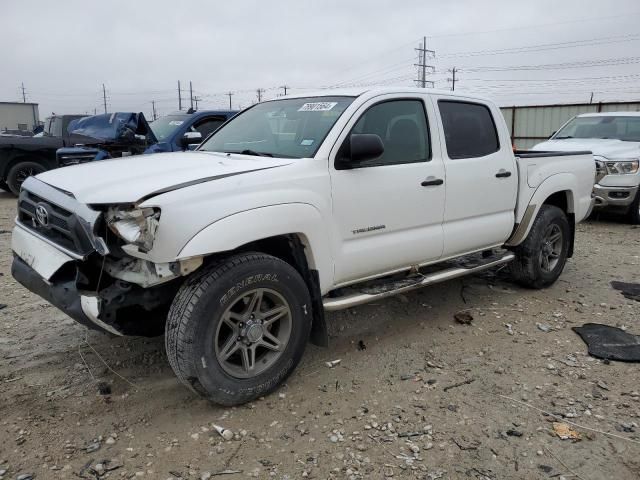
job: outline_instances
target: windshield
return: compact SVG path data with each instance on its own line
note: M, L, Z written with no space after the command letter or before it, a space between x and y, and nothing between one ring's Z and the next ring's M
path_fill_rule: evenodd
M287 158L304 158L313 157L324 140L329 131L343 112L353 101L354 97L308 97L302 98L274 100L255 105L236 116L200 146L198 150L231 153L239 153Z
M640 117L626 116L589 116L587 117L577 117L572 120L563 128L554 135L553 139L581 138L582 139L616 139L624 141L640 142Z
M157 119L149 124L152 131L158 141L160 142L167 139L178 128L185 123L187 117L180 115L170 115Z

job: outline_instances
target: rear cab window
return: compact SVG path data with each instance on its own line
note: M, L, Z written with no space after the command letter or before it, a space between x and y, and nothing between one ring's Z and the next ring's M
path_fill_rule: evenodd
M497 128L490 110L486 105L471 102L455 100L438 100L438 106L443 126L448 157L452 159L458 159L484 157L500 150Z

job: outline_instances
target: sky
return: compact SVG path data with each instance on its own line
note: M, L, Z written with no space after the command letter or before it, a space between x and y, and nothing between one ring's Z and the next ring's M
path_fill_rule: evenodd
M263 100L289 93L301 93L339 86L416 85L419 59L417 51L426 35L428 48L436 53L425 62L436 70L426 76L438 88L451 89L451 70L456 67L456 91L480 94L503 106L534 104L583 102L598 101L640 100L640 3L636 0L421 0L236 0L232 1L192 0L29 1L25 2L3 0L0 37L0 101L21 101L23 83L27 101L38 103L42 120L52 113L103 113L103 83L105 87L108 111L141 111L151 118L153 101L160 116L178 109L178 80L182 86L183 108L190 105L189 81L201 109L229 108L229 91L233 109L243 108L257 101L259 88Z

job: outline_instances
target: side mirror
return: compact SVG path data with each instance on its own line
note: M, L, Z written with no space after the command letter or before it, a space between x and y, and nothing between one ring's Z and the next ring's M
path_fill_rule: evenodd
M198 144L202 142L202 134L199 132L195 132L189 131L184 134L181 140L182 147L186 149L190 145Z
M384 146L380 137L375 134L351 134L348 140L344 142L340 150L336 161L335 168L339 170L358 168L358 163L368 160L372 160L381 156L384 152Z

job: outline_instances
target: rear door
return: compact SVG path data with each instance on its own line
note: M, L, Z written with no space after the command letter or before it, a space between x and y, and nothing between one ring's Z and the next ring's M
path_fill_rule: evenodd
M444 237L444 258L503 244L512 231L514 224L514 214L518 182L517 168L503 118L497 107L471 100L465 100L458 97L433 97L438 114L443 147L443 157L446 173L446 202L443 225Z
M426 95L384 95L365 102L346 126L330 156L330 167L335 228L335 283L341 283L440 258L442 251L442 223L444 203L444 168L440 156L432 153L439 150L438 136L431 133L434 114L433 108ZM352 133L366 133L379 135L385 146L384 154L376 159L363 162L350 169L341 169L335 160Z

